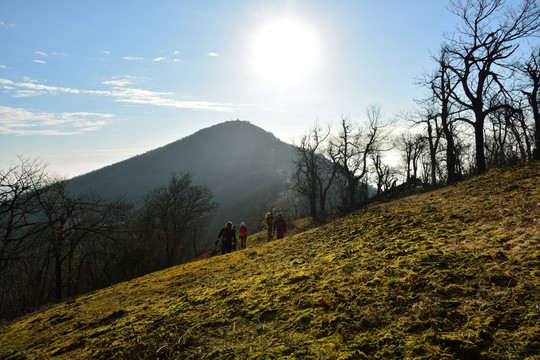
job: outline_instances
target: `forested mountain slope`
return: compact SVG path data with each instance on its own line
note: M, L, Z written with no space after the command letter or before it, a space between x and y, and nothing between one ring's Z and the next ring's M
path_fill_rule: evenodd
M246 250L180 265L74 299L0 328L0 359L38 358L197 359L276 358L333 359L537 359L540 355L540 248L540 163L517 168L496 170L450 187L362 209L342 219L267 243L261 240L262 236L250 236Z
M293 167L294 147L277 139L274 135L246 121L235 120L222 123L199 131L185 138L146 153L75 178L70 181L70 188L77 192L93 192L109 198L124 196L132 203L138 204L148 191L167 184L172 172L191 173L194 184L208 187L212 192L215 200L220 206L211 223L218 222L221 227L228 219L238 223L257 210L266 209L278 198L281 192L287 189L287 182L290 178Z

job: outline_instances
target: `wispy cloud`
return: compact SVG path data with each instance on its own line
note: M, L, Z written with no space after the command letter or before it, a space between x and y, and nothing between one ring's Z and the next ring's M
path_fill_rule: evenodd
M111 51L107 50L106 50L101 51L105 54L111 54Z
M23 97L43 95L50 94L54 95L62 93L78 94L99 95L110 95L109 91L84 90L62 87L45 85L36 83L36 81L25 77L25 82L14 82L10 80L6 79L0 79L0 84L5 85L9 85L13 88L14 92L13 97Z
M156 62L167 60L166 59L168 58L164 57L157 57L152 60Z
M35 83L39 82L35 79L32 79L32 78L28 76L24 76L23 79L26 82Z
M114 97L117 102L141 105L151 105L153 106L197 110L205 110L223 112L228 111L232 111L232 104L207 101L190 101L176 99L174 93L170 92L158 92L139 88L129 87L127 86L139 82L140 79L130 76L114 79L102 83L111 86L110 96Z
M5 69L8 67L4 65L2 65L0 63L0 67L1 69Z
M163 107L197 110L205 110L222 112L225 111L232 111L232 104L207 101L178 100L175 94L171 92L159 92L138 88L128 87L138 81L135 77L125 76L127 77L117 78L102 82L102 84L111 86L111 90L88 90L54 86L39 84L31 81L21 82L14 82L8 79L4 79L0 78L0 83L6 92L13 92L13 97L25 97L45 95L73 94L88 95L111 97L117 102L141 105L149 105Z
M0 106L0 134L4 134L24 136L33 135L47 135L51 136L68 135L74 135L97 130L103 127L114 116L110 114L83 112L69 112L55 113L39 112L18 108Z
M40 60L36 59L32 61L35 63L47 64L47 62L43 60Z
M36 55L47 56L48 56L48 54L44 52L40 51L36 51L34 52Z
M136 57L126 56L122 58L123 60L130 61L141 61L145 59L142 57Z
M107 85L118 87L123 87L131 84L131 81L128 79L112 79L114 80L103 81L102 84Z
M181 59L177 58L173 59L173 61L177 63L178 63L182 61Z
M208 56L215 57L220 56L216 53L214 52L210 52L206 55Z
M189 101L179 100L172 98L173 93L165 93L133 88L119 88L112 91L112 96L116 97L116 101L125 103L157 106L164 107L187 109L196 110L206 110L223 112L224 111L232 111L232 104L203 101Z

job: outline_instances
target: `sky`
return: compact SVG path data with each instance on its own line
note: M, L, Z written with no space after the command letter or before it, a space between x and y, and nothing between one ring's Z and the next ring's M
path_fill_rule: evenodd
M359 123L366 120L367 106L380 105L383 120L391 121L416 107L415 99L423 97L424 91L416 81L434 66L431 57L444 41L443 32L454 32L457 19L447 8L449 1L437 0L248 0L114 0L0 0L0 170L18 162L18 158L39 159L55 174L68 178L89 172L179 140L209 126L235 119L247 120L288 143L297 142L316 122L338 124L342 116Z

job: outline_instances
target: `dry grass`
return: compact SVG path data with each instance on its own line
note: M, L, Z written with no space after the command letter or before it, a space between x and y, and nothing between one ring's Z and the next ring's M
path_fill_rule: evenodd
M152 274L80 297L0 328L0 359L94 358L99 359L398 359L536 359L540 357L540 164L532 164L518 168L496 171L444 189L370 207L323 226L311 228L308 222L297 226L303 230L280 241L264 242L262 233L248 238L248 250L200 260Z

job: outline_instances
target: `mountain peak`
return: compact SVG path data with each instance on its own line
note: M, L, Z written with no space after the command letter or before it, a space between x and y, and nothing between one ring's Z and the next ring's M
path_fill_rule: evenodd
M285 190L293 168L294 147L279 140L271 133L244 120L233 120L208 127L177 141L126 160L78 177L70 181L71 190L78 192L93 192L110 198L124 196L132 203L140 202L143 196L156 187L166 185L172 172L191 174L195 185L205 186L211 190L214 196L214 200L220 204L220 209L216 215L215 221L221 223L228 219L244 219L256 209L265 208L277 200L281 193Z

